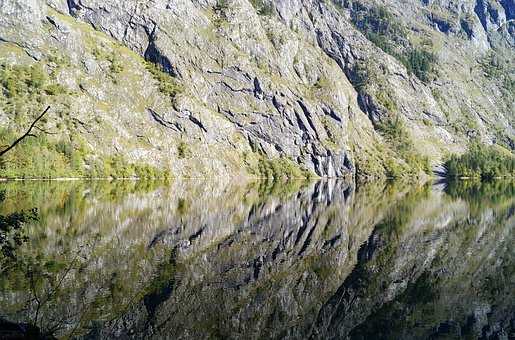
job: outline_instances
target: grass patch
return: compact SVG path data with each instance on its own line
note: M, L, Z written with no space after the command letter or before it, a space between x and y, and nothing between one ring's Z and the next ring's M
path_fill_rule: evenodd
M189 157L191 154L191 152L188 145L183 141L181 141L177 147L177 154L179 159L183 159Z
M177 80L168 73L163 71L162 67L160 65L148 62L146 64L146 69L152 74L153 78L157 81L159 90L163 95L168 96L174 103L177 96L185 90L177 81Z
M113 82L117 83L117 75L121 74L125 70L123 62L117 54L115 50L106 51L107 47L102 48L102 45L98 46L95 46L92 51L93 55L97 61L105 61L109 63L109 75Z
M430 173L431 171L431 165L428 157L420 155L416 150L412 139L408 131L403 122L399 117L395 116L384 120L377 125L376 127L380 134L384 137L395 152L399 156L403 159L408 167L402 166L392 159L387 159L386 163L387 177L396 178L404 177L408 175L416 175L421 172Z

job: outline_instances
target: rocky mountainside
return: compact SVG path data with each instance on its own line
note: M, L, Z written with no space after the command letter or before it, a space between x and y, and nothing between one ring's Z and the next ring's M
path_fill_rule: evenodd
M472 139L514 151L515 146L514 67L515 29L515 2L511 0L421 0L358 1L346 0L146 0L142 1L58 0L0 0L0 138L3 145L26 128L29 122L49 104L52 108L35 142L25 145L22 153L3 163L3 175L15 176L34 168L32 175L40 173L35 164L42 164L56 175L121 175L168 168L173 176L291 176L315 175L334 177L417 176L439 164L448 153L461 153Z

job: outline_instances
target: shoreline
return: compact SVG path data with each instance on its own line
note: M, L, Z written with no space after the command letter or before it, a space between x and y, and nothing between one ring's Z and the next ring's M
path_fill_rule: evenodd
M116 180L131 181L146 180L142 178L94 178L66 177L61 177L59 178L0 178L0 182L13 182L36 181L64 181L62 182L69 181L86 181L90 180L101 181L111 181ZM149 180L165 180L159 178Z
M123 178L109 178L111 177L103 178L98 177L96 178L83 177L85 178L77 177L61 177L59 178L0 178L0 182L13 182L36 181L64 181L62 182L71 181L141 181L162 181L185 180L210 180L216 178L208 177L183 177L161 178L141 178L137 177ZM298 177L293 178L285 178L288 180L317 180L321 179L334 180L346 180L346 177L312 177L308 178ZM251 177L244 177L242 178L250 180L281 180L281 178ZM243 177L237 177L232 178L235 179L240 179Z
M0 183L5 182L55 181L59 182L76 181L162 181L185 180L209 180L215 178L205 177L171 177L165 178L161 177L157 178L127 177L120 177L116 178L112 177L58 177L54 178L0 178ZM244 178L248 180L332 180L341 180L348 181L350 177L320 177L316 176L308 177L281 178L255 177L243 177L237 176L232 179L240 179ZM460 176L456 177L427 176L425 182L432 180L447 181L451 181L462 180L466 181L470 180L479 181L484 181L479 177ZM379 180L386 181L403 181L407 178L371 178L367 177L363 178L359 177L351 178L354 182L360 182L360 180L367 182L371 182ZM511 180L515 179L515 176L511 176L500 176L492 178L494 180Z

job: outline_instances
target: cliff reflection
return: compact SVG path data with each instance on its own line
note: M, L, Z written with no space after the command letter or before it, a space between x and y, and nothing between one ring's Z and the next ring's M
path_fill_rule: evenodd
M0 184L4 198L0 210L2 217L23 210L38 209L38 221L24 225L23 232L28 241L17 246L13 259L2 257L2 274L0 278L0 318L16 323L36 326L42 336L108 338L345 338L401 338L455 335L493 335L512 332L514 282L512 244L515 206L512 182L486 186L407 187L374 183L357 188L340 181L300 182L259 182L227 185L200 181L178 181L169 185L141 182L41 182Z

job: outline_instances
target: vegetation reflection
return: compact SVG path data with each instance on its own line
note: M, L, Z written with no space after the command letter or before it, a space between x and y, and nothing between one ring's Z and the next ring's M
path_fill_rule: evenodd
M412 187L395 184L369 184L357 188L335 181L262 181L237 185L177 181L169 186L159 182L133 181L68 182L8 182L0 184L0 247L0 324L24 324L41 336L73 337L88 334L93 337L108 337L125 316L133 319L134 330L143 336L151 324L162 330L203 337L236 334L232 326L221 321L239 314L248 334L276 338L287 332L301 336L330 334L336 326L352 338L367 338L371 332L402 338L406 328L428 337L433 325L443 325L451 309L468 316L469 306L464 301L446 301L454 293L465 296L468 290L462 286L474 281L484 288L483 301L504 306L499 300L509 288L511 258L502 249L511 239L505 235L513 225L514 182L451 182L443 190L432 186ZM353 322L355 313L367 315L362 326ZM503 266L492 264L488 256L494 250ZM294 310L283 304L284 294L297 304ZM477 257L464 259L459 256L472 251ZM386 327L393 314L396 321Z

